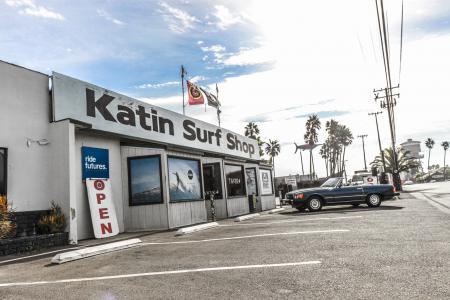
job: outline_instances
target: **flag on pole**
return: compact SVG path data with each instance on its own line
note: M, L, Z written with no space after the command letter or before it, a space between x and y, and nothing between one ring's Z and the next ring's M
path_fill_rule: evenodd
M187 83L189 99L188 103L191 105L197 105L202 104L204 103L204 99L202 94L198 87L194 84L189 81L186 81Z
M208 92L204 89L200 87L201 90L205 95L207 99L208 105L213 107L217 109L220 105L220 103L215 95L212 94Z

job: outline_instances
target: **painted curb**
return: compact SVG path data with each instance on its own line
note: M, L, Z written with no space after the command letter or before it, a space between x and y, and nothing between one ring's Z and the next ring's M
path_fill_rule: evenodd
M282 211L286 210L284 209L286 208L276 208L278 209L273 209L268 212L270 214L276 213Z
M56 255L52 258L51 263L56 264L60 264L89 257L107 253L120 250L125 249L136 246L143 242L139 239L135 238L136 239L132 239L116 242L96 246L88 247L72 251L61 253Z
M202 224L188 227L182 228L181 228L176 232L175 236L178 236L192 233L208 229L213 228L218 226L220 225L216 222L212 222L210 223Z
M239 222L250 219L260 216L259 212L254 214L250 214L242 216L240 216L234 219L236 221L234 222Z

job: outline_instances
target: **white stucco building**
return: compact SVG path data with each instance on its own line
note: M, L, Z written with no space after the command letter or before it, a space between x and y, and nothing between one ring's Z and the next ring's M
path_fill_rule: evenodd
M102 170L105 178L110 181L112 198L115 208L120 232L173 228L208 221L209 201L205 201L205 191L217 190L216 214L219 219L245 214L252 209L259 211L275 208L274 190L271 167L260 165L257 142L253 140L227 130L111 91L55 72L51 76L0 61L0 195L5 195L16 211L27 211L48 210L52 200L60 204L69 221L67 229L71 243L94 236L85 181L91 171ZM256 196L257 202L249 201L252 195Z

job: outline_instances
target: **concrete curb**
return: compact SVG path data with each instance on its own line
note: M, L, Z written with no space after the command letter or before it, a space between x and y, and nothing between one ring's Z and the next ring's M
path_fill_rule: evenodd
M52 258L51 263L56 264L60 264L89 257L107 253L120 250L125 249L136 246L142 242L140 239L134 238L136 239L131 239L122 241L105 244L96 246L88 247L72 251L61 253L56 255Z
M250 214L242 216L240 216L234 219L235 222L239 222L250 219L260 216L259 212L254 214Z
M175 236L179 236L196 232L212 228L219 226L220 225L216 222L212 222L210 223L202 224L188 227L182 228L181 228L176 232Z
M276 213L282 211L286 210L284 209L286 208L276 208L278 209L273 209L268 212L268 214L271 214Z

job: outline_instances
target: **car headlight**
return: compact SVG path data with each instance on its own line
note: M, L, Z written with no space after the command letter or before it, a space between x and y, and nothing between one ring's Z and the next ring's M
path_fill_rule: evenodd
M298 194L296 194L295 197L297 199L303 199L304 198L304 194L302 193Z

